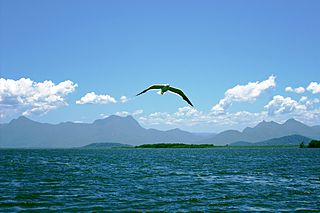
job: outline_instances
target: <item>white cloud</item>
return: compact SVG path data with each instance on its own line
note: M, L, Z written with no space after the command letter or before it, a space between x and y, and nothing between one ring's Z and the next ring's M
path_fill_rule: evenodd
M133 116L139 115L143 113L143 111L144 110L140 109L135 111L131 114L133 115L135 115Z
M308 97L304 96L302 96L299 101L299 103L301 103L308 107L308 108L312 107L316 104L320 103L320 100L318 98L310 99Z
M294 92L294 89L291 87L286 87L285 90L287 92Z
M314 94L320 93L320 83L315 82L311 82L307 88L307 90L312 92Z
M299 101L299 102L303 102L302 103L307 101L308 99L308 97L304 96L302 96Z
M248 102L255 101L257 97L259 97L263 91L276 86L275 80L275 76L270 76L268 79L261 82L257 81L258 82L249 82L248 84L244 85L238 85L232 88L227 90L225 93L225 97L219 101L219 103L212 107L212 111L220 113L224 113L226 109L230 107L230 105L234 102Z
M299 94L301 94L305 92L305 89L302 87L297 87L299 88L295 88L294 91Z
M212 111L207 112L198 110L189 106L180 108L175 112L170 113L166 112L156 112L146 115L141 115L138 119L141 124L151 127L158 128L166 127L167 129L172 128L181 128L192 131L198 130L203 131L203 130L208 131L215 132L228 129L236 129L240 130L248 126L254 126L263 120L272 120L281 123L290 118L294 118L311 125L318 125L320 122L320 110L317 104L319 104L320 100L316 98L314 100L304 96L298 101L295 100L289 97L285 97L277 95L265 106L265 110L258 112L253 112L243 111L219 113Z
M122 111L120 112L116 112L115 115L125 117L131 114L127 111Z
M137 110L136 110L133 112L124 111L116 112L115 115L116 115L124 117L129 115L136 116L137 116L143 113L143 110L141 109Z
M121 96L120 98L120 102L123 103L125 103L129 101L129 99L125 96Z
M96 95L95 92L91 92L89 93L88 93L79 100L75 102L77 103L75 104L103 104L116 103L116 102L115 98L109 95Z
M143 115L138 118L139 122L145 125L156 126L157 129L160 126L165 125L169 128L177 127L186 129L191 128L202 128L211 129L208 131L216 131L215 127L221 130L221 127L232 128L232 127L239 128L243 127L243 124L247 125L254 124L258 121L264 120L268 112L254 113L243 111L232 113L227 112L223 114L216 114L211 112L207 112L199 111L196 109L188 106L180 108L175 112L171 113L165 112L155 112L148 115Z
M293 92L299 94L301 94L305 92L305 88L301 87L294 88L290 87L286 87L285 90L287 92Z
M268 118L277 121L284 121L290 118L294 118L299 120L310 125L319 125L320 121L320 109L318 106L320 100L316 98L314 99L310 99L306 96L302 96L299 101L294 100L289 97L285 97L278 95L273 97L273 98L265 107L268 111Z
M76 120L72 122L75 123L80 124L85 122L83 121Z
M313 93L313 94L320 93L320 84L316 82L311 82L307 88L306 89L303 87L291 88L293 87L286 87L285 90L287 92L293 92L298 94L302 94L303 93L307 90Z
M18 80L0 78L0 114L2 118L8 115L13 115L17 114L28 115L36 113L45 113L58 107L67 105L65 98L68 94L73 92L78 85L69 80L64 81L56 85L52 81L48 80L41 82L36 82L28 78L22 78Z
M178 108L178 111L175 113L174 114L178 117L187 117L196 116L201 114L201 112L200 112L194 108L189 106L185 106L187 107Z
M273 97L273 98L265 107L268 111L269 115L280 114L289 113L297 111L304 111L308 108L303 104L299 103L289 97L284 97L280 95L277 95Z
M220 131L224 129L228 129L232 128L239 129L243 128L249 125L255 125L259 121L266 119L268 112L254 113L243 111L232 113L227 112L223 114L217 114L210 112L202 112L190 107L179 108L175 113L162 112L155 112L148 115L141 115L138 119L141 124L157 128L160 128L164 126L168 128L179 128L188 129L192 131L196 129L203 131L203 130L212 132L216 131Z

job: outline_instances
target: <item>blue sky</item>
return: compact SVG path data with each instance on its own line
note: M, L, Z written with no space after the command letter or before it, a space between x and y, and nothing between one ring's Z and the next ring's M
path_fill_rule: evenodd
M37 121L55 123L66 121L89 122L112 114L125 115L132 114L144 127L161 129L180 128L192 131L206 131L215 132L230 128L240 129L246 126L252 126L263 120L274 120L280 122L292 117L311 125L320 124L319 88L320 78L320 2L316 0L302 1L165 1L83 1L79 0L29 1L1 0L0 37L0 69L2 81L0 90L1 122L6 122L23 114ZM160 96L153 91L137 98L133 96L153 83L167 83L183 89L195 106L194 110L188 107L185 101L171 94ZM75 104L90 91L97 95L85 98L83 104ZM218 111L216 105L221 107L223 100L227 103L222 110ZM121 95L129 100L123 104L120 100ZM30 79L24 82L21 78Z

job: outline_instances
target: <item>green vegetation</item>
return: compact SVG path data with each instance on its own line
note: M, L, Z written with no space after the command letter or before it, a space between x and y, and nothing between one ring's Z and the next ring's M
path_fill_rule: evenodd
M309 143L308 148L320 148L320 141L314 140L313 140Z
M138 146L133 147L136 148L226 148L230 149L247 148L245 149L252 148L276 148L297 148L300 146L296 145L284 145L256 146L232 146L228 145L222 146L216 146L212 144L192 144L174 143L159 143L157 144L145 144Z
M212 148L216 147L212 144L192 144L174 143L160 143L156 144L145 144L138 146L134 147L137 148Z
M313 140L307 145L305 145L304 142L300 143L299 147L302 148L320 148L320 141L314 140Z
M305 142L301 142L299 146L299 148L305 148L307 146L303 143Z

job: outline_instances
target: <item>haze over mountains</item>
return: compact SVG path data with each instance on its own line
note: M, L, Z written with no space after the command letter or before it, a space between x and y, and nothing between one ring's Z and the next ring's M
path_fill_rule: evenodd
M117 143L133 145L139 145L147 143L205 143L217 145L225 145L240 141L251 142L259 142L291 135L303 136L312 139L320 139L320 126L311 127L292 119L289 120L283 124L279 124L274 122L267 122L263 121L253 128L247 128L242 131L230 130L222 132L218 134L195 134L177 129L162 131L154 129L144 129L132 116L122 117L113 115L107 118L97 120L92 123L76 123L68 122L57 124L38 123L22 116L13 120L7 124L0 124L0 147L4 148L8 147L13 148L30 148L34 147L41 148L67 148L84 146L93 143ZM281 140L276 142L281 143Z
M196 136L191 133L183 131L179 129L175 129L167 131L161 131L153 129L144 129L132 116L122 117L113 115L108 118L97 120L90 124L86 123L76 123L68 122L57 124L56 125L36 122L22 116L13 120L7 124L1 124L0 129L0 147L47 147L51 148L58 147L62 147L62 148L83 146L92 143L118 143L136 145L146 143L173 142L181 142L192 143L198 141L201 137Z
M286 146L297 145L299 142L299 144L303 142L304 144L308 144L312 139L309 138L304 136L298 135L290 135L288 136L284 136L279 138L275 138L263 141L253 143L242 141L236 142L229 144L232 146L280 146L278 145Z
M276 138L293 135L299 135L307 137L313 139L320 139L320 133L319 126L315 126L311 127L293 119L288 119L285 123L281 124L271 121L269 122L263 121L256 126L252 128L248 127L241 132L236 130L230 130L222 132L211 138L202 141L202 143L211 143L217 145L224 145L229 144L240 141L244 141L253 143L258 142L264 141Z

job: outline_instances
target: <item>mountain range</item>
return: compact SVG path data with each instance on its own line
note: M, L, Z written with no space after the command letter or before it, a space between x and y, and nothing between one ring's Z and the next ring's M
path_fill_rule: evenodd
M17 119L12 120L9 124L0 124L0 147L43 147L54 148L58 147L64 148L84 146L91 143L118 143L136 145L147 143L174 142L182 142L191 143L199 141L200 137L188 132L178 129L174 129L166 131L162 131L154 129L145 129L131 116L123 117L112 115L107 118L97 120L90 124L86 123L76 123L68 122L57 124L38 123L22 116Z
M306 137L313 139L320 139L320 126L315 126L311 127L304 124L294 119L288 119L285 123L281 124L271 121L269 122L263 121L254 127L253 128L249 127L245 128L242 132L235 130L228 130L220 133L210 138L200 141L203 143L208 143L218 145L222 145L231 144L236 142L243 141L253 143L260 142L276 138L280 138L286 136L294 135L298 135Z
M235 142L230 144L230 146L280 146L278 145L287 146L296 145L301 143L308 144L312 139L309 138L304 136L298 135L291 135L287 136L284 136L279 138L275 138L259 142L252 143L244 141Z
M248 127L241 132L234 130L229 130L216 134L192 133L178 129L174 129L166 131L162 131L154 129L144 129L132 116L122 117L113 115L103 119L96 120L92 123L80 123L66 122L58 124L39 123L22 116L6 124L0 124L0 148L62 148L79 147L94 143L117 143L133 145L139 145L147 143L189 143L223 145L230 144L241 141L251 143L259 142L291 135L297 135L312 139L320 139L320 126L315 126L311 127L295 120L291 119L282 124L274 122L267 122L263 121L253 128Z

